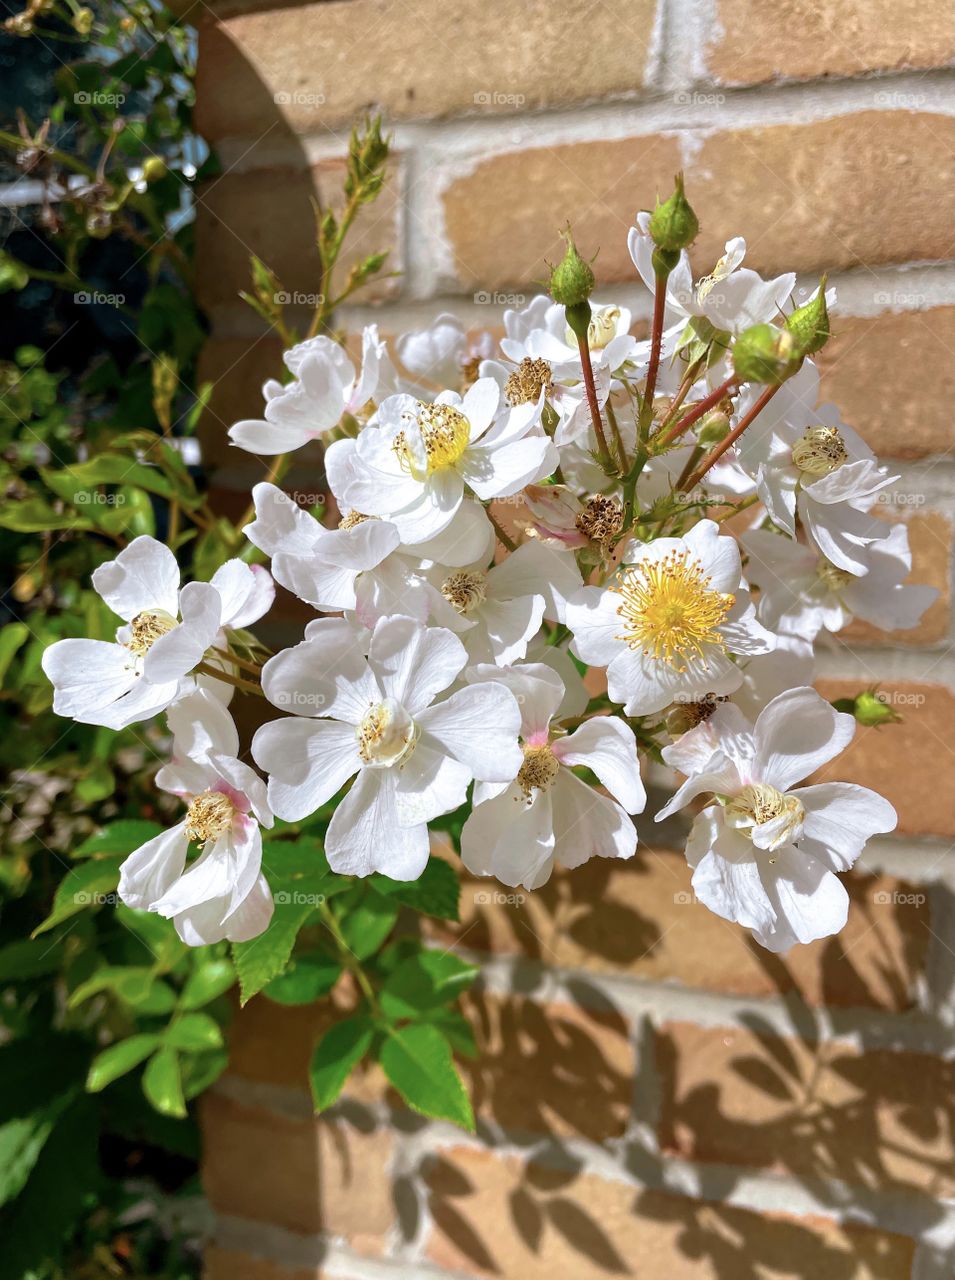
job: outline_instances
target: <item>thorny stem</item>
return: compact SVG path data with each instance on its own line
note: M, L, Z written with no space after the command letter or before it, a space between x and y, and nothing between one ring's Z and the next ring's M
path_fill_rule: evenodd
M507 533L489 507L487 507L486 512L491 523L499 540L508 551L516 551L517 545L514 541Z
M720 401L727 394L735 387L737 378L733 375L703 399L695 404L687 414L672 425L665 433L659 432L654 439L654 444L658 449L667 447Z
M613 461L604 431L598 403L588 339L586 333L577 335L584 383L592 420L598 443L598 449L603 466L613 467Z
M373 987L360 962L343 937L337 919L329 906L324 902L319 905L319 913L334 939L338 948L343 965L353 974L370 1006L375 1015L379 1012L378 999Z
M670 403L658 429L660 433L669 426L675 417L686 396L699 375L703 361L695 360L687 369L679 387Z
M629 460L613 407L608 397L606 409L614 439L619 467L621 474L625 473L628 467Z
M651 350L644 396L644 407L649 406L649 414L652 418L653 399L659 370L666 299L666 288L669 272L662 273L658 271L655 275L655 291L651 338Z
M718 442L697 468L687 481L687 489L691 491L706 473L735 442L751 424L776 393L782 383L766 388L751 409L722 441Z

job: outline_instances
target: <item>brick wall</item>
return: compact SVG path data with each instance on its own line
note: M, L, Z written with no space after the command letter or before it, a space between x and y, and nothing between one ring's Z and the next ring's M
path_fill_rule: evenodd
M359 1079L332 1114L313 1120L304 1083L310 1045L333 1010L284 1010L258 997L236 1022L231 1070L205 1105L205 1185L219 1224L207 1261L210 1280L450 1277L788 1277L950 1280L955 1271L955 756L950 594L955 378L955 145L955 10L948 0L604 0L600 1L327 0L270 9L236 0L201 17L199 120L223 160L223 175L199 195L201 294L214 322L203 365L217 385L203 440L225 486L247 487L250 475L224 445L224 427L258 407L260 382L275 371L279 348L237 299L252 250L274 267L289 293L315 290L309 192L334 190L349 123L363 107L381 105L396 137L390 195L363 216L355 253L391 246L404 275L341 319L398 332L450 305L480 328L535 291L568 216L596 261L602 297L648 312L624 245L631 220L682 167L703 227L694 255L705 270L730 234L746 235L751 265L767 273L795 266L809 283L828 268L841 296L835 336L821 357L824 391L901 476L881 514L909 521L917 569L943 596L913 632L889 635L858 623L820 652L822 688L830 696L879 680L905 722L859 733L837 775L881 789L900 811L898 834L873 841L850 885L854 905L842 935L774 958L693 901L678 832L644 827L645 844L631 864L589 865L532 896L499 894L492 882L464 883L462 926L432 936L483 961L483 987L469 1008L483 1051L469 1075L480 1123L477 1140L409 1114L374 1073Z

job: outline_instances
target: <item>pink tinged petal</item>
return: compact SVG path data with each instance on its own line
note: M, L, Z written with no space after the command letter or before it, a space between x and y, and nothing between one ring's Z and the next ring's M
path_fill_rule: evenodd
M642 813L646 803L646 794L641 777L635 737L631 728L616 717L598 716L586 721L567 737L556 741L553 747L554 753L563 765L588 767L596 775L601 783L629 814Z
M833 870L844 871L851 867L871 836L892 832L897 824L897 815L893 806L882 796L868 788L846 783L825 783L795 790L791 794L799 800L806 812L803 829L806 836L824 846L830 855L826 862Z
M429 857L428 829L424 823L416 826L401 826L395 793L396 777L394 769L363 769L351 789L335 811L326 834L326 851L330 868L338 873L366 876L376 871L400 881L416 880L423 872Z
M244 942L260 935L269 925L275 908L266 878L260 874L251 890L241 903L223 920L228 904L226 899L214 899L185 910L172 918L179 938L188 946L210 945L219 941Z
M270 703L284 711L300 717L328 716L356 725L371 705L380 700L380 692L363 653L361 640L344 621L329 619L322 631L315 631L303 642L274 656L262 667L262 689Z
M559 674L544 663L524 663L515 667L500 667L490 664L479 664L468 668L465 674L469 683L476 686L489 681L501 684L511 691L517 701L521 714L520 735L526 740L539 739L537 745L546 741L550 722L564 698L564 684Z
M242 420L230 426L228 434L232 444L250 453L265 456L270 456L295 451L307 443L310 437L308 432L298 423L280 423L263 420Z
M121 865L118 892L121 899L127 906L135 909L150 910L183 873L189 844L185 820L176 826L153 838L130 855Z
M396 771L395 792L398 819L401 826L407 827L429 822L440 815L452 812L464 804L472 774L468 766L453 759L440 749L436 749L425 734Z
M335 721L286 718L264 725L257 730L252 743L253 760L269 775L268 804L277 817L287 821L298 821L314 812L334 796L362 767L354 727Z
M462 689L444 701L428 708L416 717L416 723L430 741L439 743L446 752L469 768L475 778L488 782L509 781L516 776L524 759L517 741L521 718L519 706L513 694L501 684L481 683Z
M841 881L821 863L793 845L784 845L775 851L773 864L764 857L759 864L768 894L778 915L798 942L805 943L839 932L845 925L848 912L848 895ZM757 940L763 940L757 931ZM768 941L772 947L771 933Z
M182 619L181 623L155 641L144 657L144 677L154 684L179 679L194 669L215 639L220 627L221 598L212 583L193 582L186 585L179 594L179 606Z
M505 885L533 890L546 883L552 872L555 840L551 792L539 793L530 803L518 784L514 783L498 797L476 805L464 825L461 836L461 850L463 863L473 875L493 876Z
M251 766L233 756L215 753L210 758L210 763L217 773L215 789L227 795L242 813L252 813L260 825L269 828L273 825L273 815L268 804L266 783Z
M249 565L237 559L224 562L211 578L211 584L219 593L221 600L221 612L220 623L221 627L242 628L247 627L262 617L270 608L274 600L275 590L273 581L267 570L257 565Z
M167 723L174 737L174 755L179 758L186 757L195 760L216 752L229 756L237 756L239 751L239 737L229 710L208 690L197 690L176 702L167 712Z
M637 847L637 834L633 823L619 804L598 792L569 771L562 769L551 789L556 840L554 857L559 864L570 869L578 867L593 857L610 857L624 859L632 857Z
M756 722L754 734L758 780L769 784L784 792L840 753L853 738L856 720L850 715L838 712L810 687L787 690L774 699L761 712Z
M161 610L175 617L177 613L177 600L180 577L178 564L172 551L163 544L148 536L143 535L134 539L114 560L99 566L92 574L93 587L114 612L128 621L140 613L149 610Z
M252 494L256 518L242 529L251 543L271 558L280 552L303 556L311 551L322 530L318 521L275 485L262 482L253 487Z
M377 679L385 696L393 698L413 716L428 707L436 695L448 687L463 668L467 659L466 651L456 636L447 629L423 626L414 619L398 615L379 620L374 630L369 653L369 664Z

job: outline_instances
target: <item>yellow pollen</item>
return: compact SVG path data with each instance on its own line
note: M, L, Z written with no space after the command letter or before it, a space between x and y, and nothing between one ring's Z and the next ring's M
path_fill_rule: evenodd
M345 513L339 521L338 528L341 530L349 530L367 521L380 519L376 516L370 516L353 509Z
M817 563L817 575L830 590L837 592L843 589L853 581L853 575L847 571L839 568L824 557L820 557Z
M483 572L462 570L451 574L441 585L441 594L460 614L465 615L483 603L487 594L487 577Z
M146 654L158 638L172 630L177 624L175 619L163 611L142 611L130 621L131 638L126 642L126 647L135 655L141 657Z
M624 640L632 650L641 649L645 655L668 662L678 672L686 671L688 659L705 659L705 646L717 646L725 651L725 642L718 630L735 601L735 596L713 590L699 560L691 560L687 551L675 551L656 561L646 561L623 570L618 584L609 588L622 596L617 612L623 621L623 634L614 638Z
M550 365L542 358L533 359L524 357L517 368L508 378L505 384L505 396L509 403L514 406L537 400L542 388L549 391L552 385L552 373Z
M771 846L775 849L792 839L802 824L805 814L803 806L797 797L780 792L777 788L765 783L758 783L745 786L740 793L726 802L725 811L729 824L751 839L752 828L786 815L787 820Z
M575 528L599 546L607 546L622 528L623 520L623 507L615 499L604 495L598 495L589 499L584 509L578 513L575 519Z
M526 796L530 796L534 789L545 791L555 780L559 771L559 763L549 745L524 746L524 761L517 777L517 781Z
M364 763L381 766L390 766L396 764L413 748L415 739L415 726L403 707L389 698L369 708L356 728L359 754Z
M188 808L186 819L186 828L189 838L202 844L221 835L232 823L236 810L230 799L225 795L217 791L207 790L194 798Z
M818 477L828 475L848 461L848 452L844 441L838 429L830 426L817 425L808 428L793 447L792 456L793 462L798 469L808 474Z
M395 436L393 447L403 468L416 479L422 480L440 470L455 465L463 455L469 443L470 425L466 416L457 407L441 404L427 405L419 402L415 416L417 431L420 435L420 447L416 448L403 429Z

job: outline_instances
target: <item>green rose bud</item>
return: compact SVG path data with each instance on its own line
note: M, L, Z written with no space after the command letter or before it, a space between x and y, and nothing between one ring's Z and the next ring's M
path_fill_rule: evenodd
M93 11L87 7L82 7L75 12L72 19L72 24L76 32L82 36L88 36L92 28L94 17Z
M698 234L699 222L684 193L683 174L676 174L674 193L662 204L658 202L649 222L649 234L658 248L668 252L678 252L691 244Z
M588 300L595 284L595 277L590 265L579 255L569 228L563 234L567 244L567 248L563 259L551 272L549 288L553 301L570 309L586 303L589 314ZM574 326L568 313L568 323Z
M696 431L698 443L706 448L721 442L730 431L730 419L727 413L720 409L713 409L706 413L701 419Z
M899 722L901 717L879 694L876 688L863 691L852 700L853 705L852 712L858 722L864 726L870 727Z
M780 384L796 372L800 366L802 357L794 337L788 330L765 323L752 326L739 335L732 349L733 366L738 381L750 381L772 386Z
M819 351L826 343L830 336L830 324L825 295L827 276L823 275L818 291L810 301L795 310L786 320L786 329L793 335L801 355L810 355Z

